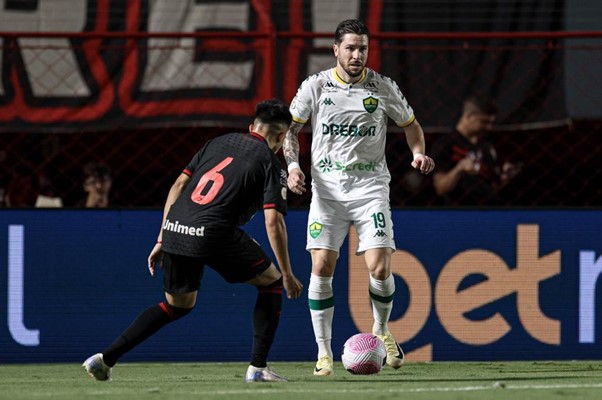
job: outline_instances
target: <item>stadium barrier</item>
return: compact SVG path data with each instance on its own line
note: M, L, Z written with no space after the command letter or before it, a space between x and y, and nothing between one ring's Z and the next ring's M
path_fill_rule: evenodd
M397 287L390 328L405 350L409 361L454 360L545 360L602 359L602 327L598 315L600 303L599 278L602 273L602 251L598 235L602 214L592 210L418 210L393 212L397 252L393 254L392 265ZM106 347L143 309L162 300L162 275L150 277L145 262L156 237L161 218L160 210L6 210L0 213L0 328L0 363L57 362L78 362ZM123 361L247 361L251 345L251 313L257 291L245 285L228 285L211 270L206 271L196 309L186 318L167 327L124 357ZM361 258L354 255L357 238L353 232L342 248L334 283L335 309L333 348L337 352L350 335L372 328L366 269ZM316 352L305 292L298 301L284 300L281 324L272 352L272 360L314 360ZM304 249L307 212L298 210L287 215L292 266L305 287L309 286L310 257ZM263 219L260 214L249 223L247 231L268 249Z

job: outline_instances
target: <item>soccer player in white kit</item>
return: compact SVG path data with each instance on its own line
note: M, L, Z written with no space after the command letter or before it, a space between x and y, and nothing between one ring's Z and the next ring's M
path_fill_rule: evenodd
M309 77L301 84L290 106L293 121L287 133L283 148L289 171L288 184L290 191L299 194L305 192L305 176L299 165L299 131L311 117L312 133L311 160L312 197L308 219L307 246L312 258L312 269L308 291L309 308L318 349L318 359L313 375L325 376L333 374L333 354L331 346L334 299L332 282L340 248L352 223L358 232L359 245L355 253L363 254L370 274L369 289L374 318L373 333L383 341L387 349L387 364L398 369L403 363L404 353L387 327L395 292L394 278L391 273L391 255L395 248L389 200L390 175L385 158L386 132L388 117L405 130L408 145L414 156L412 166L425 175L434 169L434 161L426 155L424 133L407 101L393 80L365 67L368 55L369 33L365 25L357 20L347 20L340 23L336 29L333 49L337 66Z

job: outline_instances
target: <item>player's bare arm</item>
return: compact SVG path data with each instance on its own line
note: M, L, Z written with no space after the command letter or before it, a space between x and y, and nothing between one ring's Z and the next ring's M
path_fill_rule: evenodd
M440 196L445 195L455 189L460 179L463 174L465 169L464 165L468 162L473 163L469 159L464 159L459 162L450 170L446 172L438 172L433 175L433 185L435 189L436 194Z
M164 226L169 210L186 187L190 181L190 177L182 172L170 189L164 207L163 215L160 232L157 239L157 243L156 243L147 259L149 272L153 277L155 272L155 265L161 258L161 250L163 226Z
M288 239L286 227L283 215L275 209L265 209L264 212L266 230L270 244L275 255L283 278L283 284L289 299L295 299L300 296L303 286L293 273L288 251Z
M412 163L411 162L412 167L420 171L421 173L426 174L430 173L435 168L435 163L433 159L425 155L425 147L426 149L424 133L418 121L414 120L411 124L404 128L408 145L414 156Z
M305 192L305 176L301 170L299 164L299 154L300 148L298 136L304 124L292 122L286 134L283 146L283 152L288 168L289 173L288 180L288 186L291 191L296 194L301 194Z

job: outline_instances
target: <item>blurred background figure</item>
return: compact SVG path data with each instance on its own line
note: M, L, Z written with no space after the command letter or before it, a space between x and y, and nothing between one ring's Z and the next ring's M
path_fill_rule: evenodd
M42 173L38 175L38 194L34 206L38 208L50 208L63 207L63 201L59 194L57 189L48 174Z
M86 198L78 205L89 208L105 208L109 206L109 197L112 185L112 178L110 168L104 164L91 162L85 165L83 171L83 186L84 190L87 194Z
M436 193L444 198L444 205L499 205L504 202L499 196L499 191L515 176L520 172L521 166L506 162L500 163L496 150L488 134L493 128L497 110L496 106L492 101L477 96L473 96L466 99L463 103L462 113L453 132L439 139L433 146L431 153L437 164L433 178L433 185Z
M0 208L4 208L9 207L8 198L8 186L10 182L10 171L8 167L7 160L7 154L6 150L0 149Z
M33 168L23 163L15 165L11 168L9 177L7 183L5 195L5 199L6 207L32 207L35 202L37 194L37 178L33 169Z

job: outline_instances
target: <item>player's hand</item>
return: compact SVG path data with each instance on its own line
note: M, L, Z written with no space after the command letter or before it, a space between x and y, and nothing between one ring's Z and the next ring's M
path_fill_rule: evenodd
M286 276L283 275L283 284L285 289L287 293L287 298L291 299L295 299L299 298L303 288L303 286L299 280L292 274Z
M147 259L148 263L148 268L151 276L154 276L155 272L155 266L156 264L161 262L162 248L162 247L161 243L156 243ZM160 263L160 267L162 268L162 266Z
M434 167L435 167L435 163L433 159L425 155L419 154L415 158L411 163L412 167L418 170L423 174L427 174L433 171Z
M288 188L294 193L299 195L303 194L306 190L305 185L305 176L301 170L297 168L295 168L290 171L288 178Z

